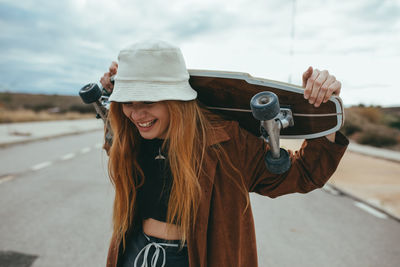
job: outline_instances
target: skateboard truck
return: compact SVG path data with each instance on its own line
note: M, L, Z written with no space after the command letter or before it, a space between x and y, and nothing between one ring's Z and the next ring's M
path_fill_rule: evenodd
M269 144L270 148L265 157L265 162L268 170L272 173L277 174L281 174L287 171L291 165L289 154L286 150L280 147L280 130L294 125L293 116L291 110L288 108L280 108L280 107L277 95L271 92L260 92L252 97L250 104L252 111L254 117L261 122L261 132L263 137L267 142Z
M111 128L107 120L107 111L109 107L109 102L108 100L110 93L103 88L102 90L96 83L91 83L86 85L80 89L79 94L84 103L89 104L93 104L96 111L96 118L101 118L105 124L107 128L105 138L106 142L110 145L112 144L112 133Z

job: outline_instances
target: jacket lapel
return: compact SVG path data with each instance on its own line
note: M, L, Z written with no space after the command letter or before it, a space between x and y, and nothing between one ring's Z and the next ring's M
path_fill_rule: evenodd
M189 266L207 266L207 237L208 223L211 206L212 193L217 165L217 160L216 156L210 147L212 146L229 140L230 138L223 127L215 128L207 145L206 151L203 162L203 171L198 179L201 187L202 193L201 199L198 207L197 216L195 220L192 232L188 239Z

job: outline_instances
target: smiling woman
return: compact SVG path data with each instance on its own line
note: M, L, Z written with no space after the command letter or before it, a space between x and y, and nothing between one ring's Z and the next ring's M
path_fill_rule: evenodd
M237 122L225 120L202 107L196 98L198 93L192 89L188 81L189 77L180 49L165 42L158 41L134 44L122 50L119 55L119 64L114 63L101 79L103 86L113 91L109 99L111 103L108 118L113 134L113 141L109 151L109 176L115 188L115 196L113 216L113 233L107 263L107 267L148 266L257 266L257 255L253 217L249 201L249 191L272 197L297 192L305 193L324 185L336 168L346 148L347 140L340 133L329 136L332 142L324 137L305 141L299 152L290 154L292 163L290 169L280 175L269 172L264 163L264 157L269 149L263 140L240 128ZM324 98L317 97L321 92L329 98L332 93L340 91L340 84L328 73L309 68L303 75L306 96L311 104L318 106ZM108 78L117 73L114 89Z
M123 103L123 111L125 115L133 122L139 131L140 135L145 139L153 139L155 138L164 139L166 134L167 128L169 124L169 113L166 102L161 101L159 102L133 102Z

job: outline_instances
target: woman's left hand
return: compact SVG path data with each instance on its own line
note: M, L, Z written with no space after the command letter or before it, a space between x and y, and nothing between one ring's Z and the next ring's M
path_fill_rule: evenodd
M303 86L305 89L304 94L304 98L308 99L309 103L314 105L315 107L319 107L321 103L326 103L333 94L338 96L340 92L341 88L341 83L336 80L335 76L328 74L330 73L326 70L321 71L317 69L314 69L310 66L303 74L302 78L303 82Z
M314 105L315 107L319 107L321 103L326 103L332 95L332 94L339 95L341 90L341 83L336 80L335 76L329 74L328 70L319 71L318 69L314 69L310 66L303 74L302 78L303 82L303 86L305 89L304 94L304 98L308 99L309 103ZM330 142L335 142L336 133L332 133L325 136Z

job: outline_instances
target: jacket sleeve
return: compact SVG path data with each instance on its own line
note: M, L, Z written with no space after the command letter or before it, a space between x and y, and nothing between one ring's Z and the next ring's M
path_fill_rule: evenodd
M326 137L317 138L304 141L300 149L296 152L288 151L291 159L291 168L285 173L280 175L272 174L267 170L264 160L268 147L263 139L256 137L243 129L239 128L238 137L238 144L242 144L239 152L241 163L240 161L243 176L249 192L254 192L274 198L282 195L296 192L301 193L305 193L321 187L325 184L335 171L347 147L348 143L348 139L339 132L336 133L336 138L335 143L330 142Z

